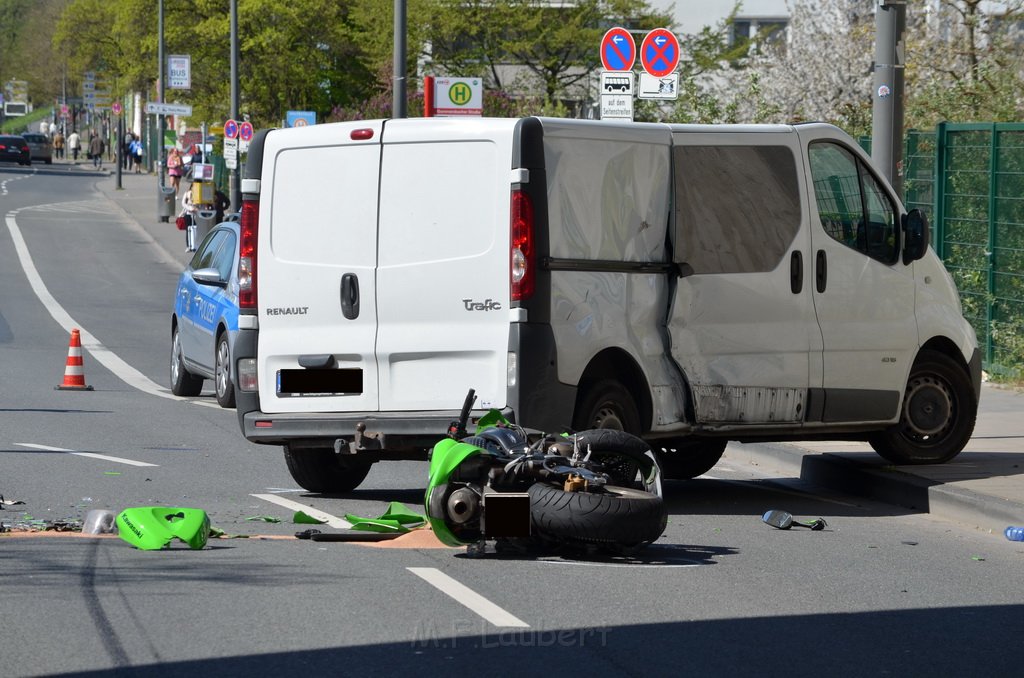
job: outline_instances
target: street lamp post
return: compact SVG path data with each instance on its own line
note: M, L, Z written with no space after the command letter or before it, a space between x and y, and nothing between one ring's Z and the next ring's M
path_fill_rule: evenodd
M906 0L879 0L876 10L876 41L873 78L872 159L888 180L898 194L902 196L902 185L904 105L904 73L905 59L903 38L906 20Z
M165 103L164 62L164 7L163 0L158 0L158 99L161 104ZM158 136L157 140L158 156L158 184L161 189L165 186L166 149L164 147L165 126L166 121L163 113L158 115Z

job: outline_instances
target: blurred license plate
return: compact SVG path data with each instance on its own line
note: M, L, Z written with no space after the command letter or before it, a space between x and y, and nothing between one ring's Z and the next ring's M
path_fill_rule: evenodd
M277 394L284 397L305 396L360 395L363 391L363 374L361 369L281 369L277 375Z

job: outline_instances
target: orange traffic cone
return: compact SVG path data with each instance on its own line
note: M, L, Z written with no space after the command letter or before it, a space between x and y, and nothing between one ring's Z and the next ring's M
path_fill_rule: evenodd
M86 386L84 374L80 333L79 329L75 328L71 334L68 354L64 376L62 384L54 388L60 390L93 390L92 386Z

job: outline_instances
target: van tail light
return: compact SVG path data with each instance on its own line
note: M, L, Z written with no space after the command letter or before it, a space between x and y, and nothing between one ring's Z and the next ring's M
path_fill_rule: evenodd
M534 294L536 281L536 255L534 219L534 209L530 198L524 191L516 189L511 193L511 255L510 288L512 301L525 301Z
M257 257L259 201L255 199L243 199L241 212L240 227L240 245L238 274L239 282L239 308L243 310L255 310L257 306Z

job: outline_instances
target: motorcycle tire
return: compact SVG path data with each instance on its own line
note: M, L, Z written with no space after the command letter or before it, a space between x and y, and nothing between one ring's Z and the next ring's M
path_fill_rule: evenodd
M568 492L556 486L537 482L529 488L532 521L535 535L545 539L566 543L632 550L656 541L662 534L667 524L667 511L662 499L648 492L625 487L605 486L601 492Z
M609 474L612 483L617 486L639 489L646 489L637 476L639 470L645 468L649 470L652 459L645 455L651 450L645 441L624 431L612 429L592 429L575 433L574 437L582 451L591 450L593 460L602 464L604 472Z

